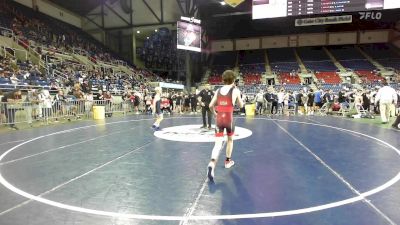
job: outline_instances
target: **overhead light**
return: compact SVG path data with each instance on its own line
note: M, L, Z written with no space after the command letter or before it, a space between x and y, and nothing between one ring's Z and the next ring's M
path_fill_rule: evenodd
M140 34L140 30L137 30L137 33Z
M225 1L221 1L220 4L224 6L225 4L226 6L226 2Z
M148 39L149 39L149 37L145 37Z
M155 32L158 32L157 28L156 30L155 28Z

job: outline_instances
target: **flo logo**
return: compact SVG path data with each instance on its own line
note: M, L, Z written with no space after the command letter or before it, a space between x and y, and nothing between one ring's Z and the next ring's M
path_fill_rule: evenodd
M380 20L382 17L382 13L380 12L359 12L360 16L360 20Z
M215 133L214 129L210 130L206 129L201 129L199 125L184 125L182 126L177 126L164 128L160 131L154 132L154 135L159 138L172 141L187 142L215 142ZM235 131L234 140L246 138L252 135L252 131L241 127L235 127Z

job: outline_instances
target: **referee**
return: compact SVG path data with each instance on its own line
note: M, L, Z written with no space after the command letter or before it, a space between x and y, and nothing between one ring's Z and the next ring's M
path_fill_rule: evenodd
M210 90L210 86L208 83L203 90L199 93L198 98L199 101L202 108L202 112L203 126L200 128L205 128L212 129L211 125L212 117L212 113L209 107L209 105L211 101L214 94L214 92ZM207 127L206 118L206 113L208 117L208 125Z

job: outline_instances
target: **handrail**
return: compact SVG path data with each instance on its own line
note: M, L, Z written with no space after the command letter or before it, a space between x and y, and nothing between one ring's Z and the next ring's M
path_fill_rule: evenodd
M2 45L0 45L0 48L3 48L5 52L6 53L7 53L6 49L10 49L14 51L19 51L25 53L25 60L29 59L28 58L28 54L26 50L23 50L15 48ZM14 52L14 56L15 58L15 54Z
M14 34L13 30L10 29L5 27L0 26L0 30L5 30L9 32L10 32L10 37L14 37ZM0 34L3 34L3 32L0 32Z

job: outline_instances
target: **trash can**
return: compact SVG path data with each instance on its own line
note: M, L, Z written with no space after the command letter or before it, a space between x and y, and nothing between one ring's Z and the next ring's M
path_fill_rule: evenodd
M245 110L246 116L253 116L255 115L256 105L257 104L253 103L251 104L246 104L245 106Z
M93 106L93 118L96 119L105 119L105 106Z

